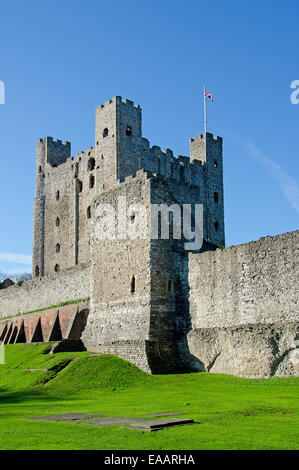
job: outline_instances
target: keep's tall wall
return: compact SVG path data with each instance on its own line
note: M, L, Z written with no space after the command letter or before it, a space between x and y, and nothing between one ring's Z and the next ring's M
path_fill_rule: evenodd
M56 305L64 301L75 300L82 298L86 298L90 296L90 265L80 265L75 268L67 269L58 273L41 278L37 278L23 283L20 287L16 285L0 291L0 318L51 306Z
M200 254L189 254L190 311L193 329L202 328L235 326L243 324L258 323L270 323L294 321L298 318L298 293L297 288L299 231L295 231L276 236L262 238L258 241Z

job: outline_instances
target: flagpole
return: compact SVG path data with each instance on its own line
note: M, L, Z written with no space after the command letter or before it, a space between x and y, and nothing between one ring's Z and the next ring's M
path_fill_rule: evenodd
M204 95L204 131L206 135L207 132L207 118L206 101L206 88L204 85L203 89Z

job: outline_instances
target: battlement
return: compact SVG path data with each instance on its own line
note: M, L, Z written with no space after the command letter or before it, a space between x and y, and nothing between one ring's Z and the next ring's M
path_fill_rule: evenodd
M117 179L116 181L116 185L119 186L119 185L131 183L133 181L139 180L143 180L144 181L153 178L155 175L151 172L143 169L139 169L141 170L138 170L133 174L126 177Z
M44 142L41 138L40 143L45 142L45 148L47 156L47 161L54 168L68 161L69 158L76 163L76 172L78 172L78 166L82 160L83 165L80 171L81 176L89 171L88 166L88 159L93 157L95 170L100 170L96 179L105 174L107 184L103 183L98 187L106 190L113 185L113 175L115 177L114 181L123 182L129 177L133 177L138 170L148 171L152 175L156 175L178 184L201 187L205 184L205 171L209 171L207 165L208 156L213 157L213 164L222 168L222 138L210 133L200 134L190 139L190 157L181 155L175 156L173 151L168 148L163 149L157 145L150 145L149 140L141 136L141 119L136 111L142 109L128 98L123 100L121 96L115 96L96 108L102 110L104 114L97 117L97 135L95 147L90 146L84 151L79 151L75 157L70 157L70 143L58 139L54 141L52 137L46 137ZM120 105L120 113L117 119L115 109L110 113L109 108L113 103ZM132 135L126 134L127 128L131 129ZM107 130L107 136L103 134Z
M56 146L69 147L71 146L71 143L67 141L63 141L59 139L54 140L53 137L49 136L48 136L43 139L41 138L38 139L38 143L45 143L46 146L50 146L52 145Z
M121 96L114 96L113 98L105 101L104 104L101 104L96 107L101 109L106 107L106 109L110 105L114 103L127 105L133 108L140 109L141 111L141 108L139 104L135 105L133 101L126 98L124 99L123 100Z
M195 160L199 160L205 163L209 163L209 167L222 168L222 147L223 141L221 137L212 135L211 133L207 133L203 134L200 134L190 139L190 155L191 161Z
M199 134L192 138L190 138L190 142L193 142L197 140L211 140L218 141L222 142L223 141L222 137L216 136L210 133L205 133L207 134Z
M67 141L61 142L63 141L58 139L54 140L52 137L48 136L43 139L42 138L38 139L37 144L39 158L38 165L42 167L47 163L54 167L55 167L63 163L70 157L71 153L71 143Z

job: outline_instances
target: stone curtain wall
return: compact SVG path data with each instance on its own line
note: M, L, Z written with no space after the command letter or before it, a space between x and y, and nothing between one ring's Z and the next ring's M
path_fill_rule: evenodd
M69 269L40 278L25 282L20 287L16 285L0 291L0 318L18 314L58 304L65 301L76 300L82 298L86 298L90 296L90 265L82 265Z
M192 367L202 371L230 374L243 377L256 378L279 376L299 376L299 338L297 297L298 299L298 249L299 231L272 237L266 237L255 242L206 253L189 255L190 316L192 324L192 328L187 335L187 349L192 359Z
M262 238L258 241L201 254L189 254L190 311L193 329L202 328L235 326L243 324L258 323L271 323L293 321L298 320L298 309L297 305L298 293L297 288L299 231L295 231L276 236Z
M286 322L280 322L273 324L252 324L233 327L219 328L204 328L193 330L189 333L187 338L189 351L194 360L192 366L198 370L215 373L221 373L250 378L255 378L295 376L299 376L299 332L298 323Z

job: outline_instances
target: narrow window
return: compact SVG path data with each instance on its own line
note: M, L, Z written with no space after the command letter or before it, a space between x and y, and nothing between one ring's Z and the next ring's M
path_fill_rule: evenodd
M55 224L56 222L56 227L59 227L60 225L60 220L57 216L56 220Z
M87 208L87 218L89 218L90 220L91 216L91 208L89 205Z
M56 244L56 253L59 253L60 251L60 244Z
M134 223L135 219L135 212L132 210L130 214L130 219L131 223Z
M169 294L171 291L172 285L172 281L170 280L168 280L167 285L167 293Z
M218 166L217 160L214 160L214 167L217 168Z
M130 291L131 293L135 293L136 284L135 277L136 276L132 276L131 278L130 287Z
M58 201L60 198L60 193L58 190L56 193L56 200Z
M38 277L39 275L39 266L36 266L35 269L35 276Z
M94 175L91 175L89 181L89 188L93 188L95 183L95 179Z
M217 203L218 203L219 199L219 196L217 192L214 192L214 202Z
M81 181L79 180L77 180L76 185L76 189L77 193L81 193L83 188L83 185Z
M218 231L219 227L219 222L217 221L215 221L214 225L216 233Z
M108 128L105 128L103 132L103 138L104 138L108 136L108 131L109 133Z
M184 178L184 166L181 162L180 169L180 173L179 171L180 175L180 178L183 182Z
M95 166L95 162L96 163L94 158L92 156L88 161L88 171L90 171L94 170Z
M38 170L40 174L42 172L42 168L43 167L39 166L39 170Z
M60 268L58 264L56 264L54 270L55 272L59 272L60 270Z
M126 129L126 135L128 136L132 136L132 130L131 126L127 126Z

